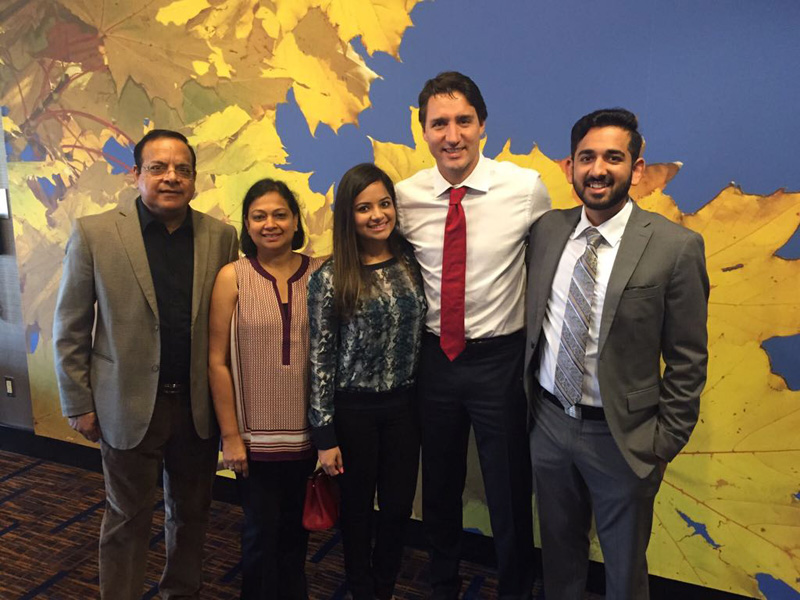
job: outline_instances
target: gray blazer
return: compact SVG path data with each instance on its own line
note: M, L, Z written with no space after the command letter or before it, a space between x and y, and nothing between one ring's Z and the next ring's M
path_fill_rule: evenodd
M609 428L626 461L641 478L647 476L659 460L671 461L685 445L698 419L700 395L705 384L707 363L707 308L709 287L702 236L653 213L642 210L635 205L623 235L607 289L600 326L598 353L599 387ZM526 305L527 331L525 381L530 407L538 390L531 371L538 368L537 348L553 279L564 248L581 215L581 207L568 210L554 210L541 217L530 231L528 289Z
M130 449L139 444L145 435L153 413L159 376L160 351L159 318L155 293L135 202L129 201L108 212L78 219L68 242L56 307L53 329L56 371L63 414L72 417L95 410L105 443L117 449ZM194 243L194 269L191 318L191 400L194 425L199 436L205 440L216 433L216 425L208 385L208 315L211 292L219 269L238 257L237 235L234 228L199 212L192 211Z

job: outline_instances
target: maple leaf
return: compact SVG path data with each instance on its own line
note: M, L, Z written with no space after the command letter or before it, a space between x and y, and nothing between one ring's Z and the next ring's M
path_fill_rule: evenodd
M333 249L332 239L333 221L333 211L334 189L332 184L322 199L317 197L315 203L306 205L305 218L309 240L307 245L306 251L317 257L324 257L332 255Z
M312 135L320 122L327 124L336 132L344 123L357 123L358 115L371 105L368 94L370 84L377 76L350 46L342 44L334 27L319 9L310 9L291 32L284 35L276 45L273 55L264 61L268 66L263 75L269 79L291 79L296 101L305 116Z
M25 308L25 321L29 326L35 324L41 331L41 343L49 343L51 339L52 322L65 247L75 219L108 210L119 201L119 194L114 192L124 180L123 175L111 175L108 164L97 162L82 172L77 182L72 180L73 171L66 163L51 160L44 162L18 162L9 164L9 183L14 193L14 226L17 233L15 244L21 282L22 304ZM55 206L42 202L35 196L33 183L43 179L54 183L60 179L69 181L62 198Z
M281 2L273 2L268 6L261 6L257 12L257 16L263 20L265 29L269 32L271 36L278 39L283 33L293 31L311 8L319 7L321 0L293 0Z
M58 22L47 31L47 39L48 43L45 49L38 53L38 56L47 57L63 62L80 64L85 71L95 71L104 68L104 63L99 49L100 41L96 31L92 31L81 23L69 22Z
M329 16L333 24L337 26L340 38L347 43L359 36L369 56L378 50L398 58L398 50L405 30L412 25L410 13L419 0L384 0L376 2L371 0L331 0L322 3L322 8Z
M14 124L10 141L14 153L20 154L28 148L36 158L43 159L48 155L54 158L62 158L63 154L60 143L64 137L76 137L84 125L75 122L74 115L60 108L61 96L75 80L80 69L76 66L49 58L21 62L12 51L12 57L3 71L0 93L0 102L8 108L8 120Z
M53 269L53 264L59 264L63 258L63 248L66 242L60 233L55 235L47 233L48 229L36 229L20 219L14 225L21 228L25 243L19 245L16 249L20 266L21 300L26 309L27 323L36 325L41 331L41 343L47 343L52 339L51 335L56 296L60 280L61 269Z
M266 66L265 59L272 56L278 33L269 34L264 19L256 17L264 14L264 9L257 9L258 3L253 0L247 0L243 3L235 0L227 0L207 7L190 20L187 25L195 34L208 42L212 52L206 63L195 62L195 69L198 73L197 82L206 88L206 93L219 97L222 105L237 104L253 112L255 118L260 118L266 110L273 110L279 103L284 102L292 83L290 78L266 78L263 73Z
M7 107L7 114L4 118L14 125L14 130L20 134L8 140L16 153L20 153L31 141L32 133L36 126L36 122L44 108L43 103L48 97L46 89L50 84L47 73L38 62L25 57L15 56L16 52L11 52L0 71L0 105ZM63 68L57 68L58 72L53 75L57 81L64 76ZM41 145L36 149L41 151L42 159L46 153L45 147ZM8 49L14 51L19 48Z
M50 29L42 33L45 45L37 50L36 57L19 55L25 44L21 39L17 46L6 50L9 59L0 73L0 102L8 108L8 122L12 124L10 140L14 155L29 149L36 158L43 159L47 156L72 163L75 169L103 158L102 141L96 145L91 144L110 135L127 136L102 114L115 104L108 100L115 98L113 83L105 66L98 69L93 52L97 50L96 39L75 23L55 22ZM73 35L78 37L76 45L67 44L66 38Z
M174 1L161 7L156 14L156 20L164 24L174 24L180 26L184 25L189 22L202 12L211 6L207 0L174 0Z
M191 144L197 146L212 142L224 147L229 144L230 140L250 121L250 116L237 105L227 107L222 111L213 114L194 123L192 135L189 139Z
M287 156L277 132L275 125L275 112L271 111L264 114L260 120L256 121L249 120L243 127L222 144L216 143L210 144L198 141L198 157L202 158L203 171L217 175L232 174L245 170L256 164L284 164Z
M101 143L94 150L102 149L102 141L112 135L118 137L123 143L132 144L142 133L143 114L153 114L155 108L143 89L131 80L118 92L111 73L107 70L85 74L66 87L52 107L50 113L58 116L60 120L73 119L78 126L78 131L92 132ZM78 142L86 146L86 141L74 136ZM102 155L95 155L95 160L103 160Z
M21 42L27 46L31 54L35 47L41 45L40 36L41 30L46 27L49 20L54 14L53 6L51 0L17 0L13 2L6 2L0 10L0 48L7 49Z
M221 40L233 38L240 40L248 37L253 29L260 0L217 0L195 18L190 21L190 28L194 28L196 22L204 31L202 35L205 39L217 39Z
M63 3L65 7L86 24L95 28L101 41L100 50L120 92L130 77L145 89L151 99L159 98L178 111L182 110L183 95L181 87L195 75L193 65L194 61L207 61L211 51L205 41L189 34L176 25L159 23L155 17L165 1L125 2L118 0L73 0Z

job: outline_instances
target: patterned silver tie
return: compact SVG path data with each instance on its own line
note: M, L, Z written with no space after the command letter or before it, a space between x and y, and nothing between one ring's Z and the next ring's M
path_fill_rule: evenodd
M570 415L578 408L573 406L581 400L583 378L585 370L584 363L587 342L592 313L592 307L597 271L597 248L603 238L600 233L594 226L585 230L587 244L584 252L575 265L569 289L556 366L554 394Z

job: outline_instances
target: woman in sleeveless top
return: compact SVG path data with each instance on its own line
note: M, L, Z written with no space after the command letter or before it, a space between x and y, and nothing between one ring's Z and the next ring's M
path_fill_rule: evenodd
M334 256L310 277L308 297L311 334L311 392L309 417L322 468L339 481L341 492L341 526L347 583L353 600L391 599L402 556L404 532L411 511L416 485L419 456L419 435L414 402L414 384L426 305L419 270L409 248L396 229L395 192L390 178L373 164L361 164L348 171L340 181L334 204ZM371 542L373 506L377 489L379 510L374 548Z
M307 419L308 395L307 383L308 355L307 281L323 261L296 252L306 241L295 197L284 183L266 178L253 185L243 199L241 245L245 257L224 267L219 273L213 291L210 310L209 375L215 410L221 431L224 467L234 470L245 516L242 537L242 599L308 599L304 570L308 533L301 527L306 477L313 471L316 461Z

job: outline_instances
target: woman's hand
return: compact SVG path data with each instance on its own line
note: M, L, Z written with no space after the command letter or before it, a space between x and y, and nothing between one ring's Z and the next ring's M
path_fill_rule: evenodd
M338 446L330 449L318 451L318 458L325 473L333 477L338 475L344 473L341 451Z
M223 436L222 441L223 463L224 467L233 471L238 476L247 478L249 473L246 447L241 437L238 433L230 436Z

